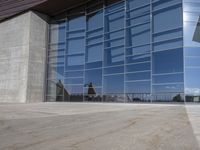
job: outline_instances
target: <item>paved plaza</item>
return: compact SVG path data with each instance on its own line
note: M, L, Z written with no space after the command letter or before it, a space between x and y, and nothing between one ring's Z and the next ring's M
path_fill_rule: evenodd
M120 104L98 103L40 103L36 104L0 104L0 150L199 150L200 134L200 105L183 105L161 104Z

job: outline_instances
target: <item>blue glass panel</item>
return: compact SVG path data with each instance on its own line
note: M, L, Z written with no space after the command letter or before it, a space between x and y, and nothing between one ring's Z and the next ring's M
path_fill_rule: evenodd
M85 36L85 32L78 30L79 31L68 32L68 38L72 38L83 37Z
M95 69L93 70L86 70L85 73L85 84L90 84L91 82L94 87L101 86L102 86L102 69Z
M123 38L119 38L121 39L109 40L111 41L106 41L104 44L106 48L109 47L114 47L124 45L124 43L125 43Z
M85 49L85 40L82 38L74 38L76 39L72 39L68 40L68 54L75 54L84 53Z
M96 12L92 14L90 14L87 18L87 30L93 30L97 28L99 28L103 26L103 15L102 11L98 11L100 12Z
M196 56L194 57L199 56L200 56L200 47L190 47L188 48L184 48L185 57L186 56Z
M148 63L143 63L135 64L127 65L126 70L128 72L134 72L147 70L151 70L151 66L150 62L146 62Z
M124 66L120 66L116 67L112 67L104 68L104 74L109 74L122 73L124 72Z
M152 87L153 93L182 93L184 90L184 85L182 84L165 84L161 85L153 85Z
M84 56L80 55L76 56L68 56L67 63L67 65L72 66L76 65L80 65L84 64Z
M122 11L123 12L118 12L114 14L109 15L105 17L105 31L108 32L120 29L124 27L124 12Z
M139 54L141 55L137 55L126 57L126 63L138 63L147 61L151 61L150 54Z
M154 42L163 41L169 39L171 39L181 37L183 36L183 28L179 28L179 29L172 30L165 32L159 33L154 35L153 38Z
M145 24L134 27L127 30L127 46L137 46L146 44L150 43L150 24L148 23L149 24Z
M95 89L96 95L95 96L103 95L102 94L102 88L97 87L99 88L95 87L93 87L94 91ZM88 94L88 87L85 87L84 90L85 95L87 96ZM88 100L86 97L85 100ZM100 96L100 100L101 102L101 98ZM91 100L94 101L96 100Z
M115 4L112 2L109 3L113 4L111 6L107 6L105 11L106 13L110 13L121 9L124 9L124 2L117 3ZM108 1L110 0L105 1L108 3L110 2ZM111 0L111 1L112 1L113 0ZM120 0L118 0L118 1L119 1Z
M148 4L148 6L140 8L141 9L136 9L132 11L129 12L128 15L129 18L135 18L139 16L143 16L142 15L150 13L150 7Z
M166 41L155 43L153 45L154 51L159 51L172 49L177 48L183 47L183 39L181 38L177 39L174 39Z
M176 4L178 4L182 2L182 0L167 0L161 1L161 0L153 3L153 9L155 9L155 10L164 8L175 5Z
M103 88L104 93L124 93L124 75L112 75L110 76L104 76L104 90Z
M127 48L126 51L126 55L136 55L140 54L149 53L150 51L150 45L142 45L144 46L139 46L131 48Z
M66 60L66 64L65 69L68 70L80 70L84 68L84 56L82 55L76 55L78 56L74 55L76 56L68 56L68 58Z
M153 31L155 32L159 32L173 29L177 27L181 27L182 25L182 21L183 23L182 18L183 18L182 15L182 9L179 5L179 7L172 7L158 11L159 12L154 13L153 18L154 25L153 26Z
M142 23L149 22L150 22L150 14L146 15L144 15L137 17L133 19L129 19L127 22L127 26L135 26Z
M183 49L175 49L177 50L172 50L164 51L153 53L153 74L171 73L178 72L183 72Z
M200 12L200 8L199 10L200 6L199 0L188 0L188 2L184 1L184 11L187 12L195 12L199 14Z
M126 79L127 81L140 80L150 80L151 76L151 73L149 72L141 72L137 73L130 73L126 74Z
M151 89L150 85L151 85L150 81L142 81L138 82L126 82L126 93L150 93Z
M154 83L173 83L184 82L184 78L183 73L177 73L179 74L174 74L160 75L154 75L152 81Z
M128 5L128 9L133 9L138 8L145 5L150 3L150 0L129 0L127 1Z
M105 49L104 52L104 65L107 66L111 66L124 64L124 47L117 47L119 48L115 48Z
M105 35L105 39L108 40L109 39L113 39L121 37L125 36L124 35L124 30L120 30L115 32L110 33L106 33Z
M85 29L86 24L86 20L85 16L75 16L72 18L73 17L69 18L68 26L69 30L72 30Z
M103 34L103 30L104 29L100 28L92 31L87 32L87 38L90 38L101 35Z
M83 94L83 85L63 85L65 86L65 90L72 95L73 94Z
M95 61L97 62L86 63L85 65L85 69L99 68L102 67L102 61Z
M89 63L93 62L102 61L102 56L103 58L102 54L103 56L102 52L103 54L103 45L101 44L97 44L99 45L95 45L87 47L86 52L86 62Z
M185 71L185 90L186 94L195 95L200 95L200 79L199 81L200 73L200 68L186 68Z
M103 42L103 35L99 35L101 36L96 36L93 38L91 38L87 39L87 45L90 45L98 43Z
M197 57L185 57L185 66L188 67L199 67L200 69L200 57L199 56Z
M183 15L184 17L183 18L185 22L195 22L193 23L197 22L195 23L200 22L199 17L199 13L195 12L184 12ZM200 8L199 6L198 10Z
M65 74L65 78L70 77L79 77L83 76L83 71L75 71L71 72L66 72Z
M83 84L83 78L67 78L69 79L64 79L64 84L73 84L71 85L76 84Z

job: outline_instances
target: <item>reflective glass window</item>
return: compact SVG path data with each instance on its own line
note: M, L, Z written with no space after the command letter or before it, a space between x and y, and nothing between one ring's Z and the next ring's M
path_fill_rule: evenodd
M86 21L85 16L72 16L74 17L69 17L68 26L69 30L71 31L72 30L85 29L86 23Z
M85 40L82 38L74 38L76 39L72 39L68 40L68 54L75 54L84 53L85 47Z
M182 93L184 90L184 85L182 84L165 84L161 85L153 85L152 87L153 93Z
M183 72L183 49L175 49L177 50L172 50L157 52L153 53L153 74L171 73L178 72Z
M91 13L88 17L87 15L87 30L93 30L97 28L99 28L103 26L103 12L101 11L97 12L96 12L92 14Z
M153 9L155 10L164 8L178 4L179 4L183 1L181 0L169 0L161 1L163 0L158 0L159 1L155 1L153 4Z
M183 26L182 25L182 9L179 5L177 8L177 6L175 7L171 7L157 11L158 12L154 12L153 17L153 29L154 33L160 32L173 29L179 27Z
M65 78L70 77L82 77L83 75L83 71L73 71L71 72L65 72Z
M150 43L150 24L143 24L145 25L141 25L128 29L127 34L128 38L127 36L127 46L136 46L143 45L149 43Z
M140 80L150 80L151 76L151 73L149 72L141 72L137 73L130 73L126 74L126 81L132 81L137 80L135 81Z
M72 96L74 94L82 94L83 92L83 85L72 85L66 84L68 85L64 85L65 89L67 92L68 93L72 94L70 95ZM83 99L82 98L82 100L83 100Z
M139 54L141 55L137 55L126 57L126 61L127 65L129 63L137 63L151 61L151 59L150 54Z
M126 82L126 93L150 93L151 89L150 84L151 86L151 82L149 81L141 81L139 82Z
M102 86L102 69L96 69L92 70L86 70L85 73L85 84L88 84L93 83L91 84L95 87Z
M69 79L64 79L64 84L73 84L71 85L76 84L83 84L83 78L67 78Z
M104 87L103 85L104 89L104 93L122 93L123 95L124 91L124 75L112 75L108 76L104 76Z
M183 73L176 73L178 74L174 74L160 75L154 75L152 81L154 83L177 83L185 81L184 80L184 78Z
M144 15L130 19L128 19L127 24L127 26L135 26L146 22L150 22L150 14L146 14L148 15Z
M103 49L103 45L101 44L97 44L99 45L88 46L86 50L86 62L89 63L93 62L102 61L102 56L103 58L102 54L103 55L102 53Z
M196 67L192 68L193 67L189 68L186 68L185 71L185 90L186 94L196 95L200 95L200 79L199 81L200 73L200 68L194 68Z
M123 11L121 12L117 12L113 14L109 15L108 14L105 18L105 31L108 32L120 29L124 27L124 15Z
M105 49L104 52L104 65L107 66L111 66L124 64L124 47L116 47L118 48L113 48Z
M154 33L153 40L154 42L163 41L175 38L178 38L183 36L183 28L181 28L177 29L168 31L155 34Z
M140 9L136 9L132 10L128 13L128 17L131 18L135 18L140 16L145 15L150 13L150 6L149 5L145 7L141 7Z
M154 51L159 51L172 49L177 48L183 47L183 42L182 38L177 38L179 39L173 39L166 41L158 42L153 44L153 47Z
M126 49L126 55L137 55L145 53L149 53L150 51L150 45L142 45L144 46L140 46L129 48Z
M112 67L104 68L104 74L109 74L122 73L124 72L124 66L119 66L115 67Z
M128 9L135 9L150 3L150 0L129 0L127 1L128 5Z
M126 67L126 71L129 72L134 72L147 70L151 70L151 66L150 62L144 62L146 63L142 63L127 65Z

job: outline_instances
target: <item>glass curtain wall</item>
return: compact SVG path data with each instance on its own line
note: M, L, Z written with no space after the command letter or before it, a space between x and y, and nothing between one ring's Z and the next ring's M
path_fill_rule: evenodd
M159 101L174 101L176 102L183 101L184 97L184 76L183 71L184 73L183 58L183 31L182 0L153 0L152 3L152 100Z
M185 71L185 89L186 101L189 102L200 102L200 82L199 78L200 74L200 1L198 0L184 0L184 27L184 51Z
M47 101L95 101L118 102L133 102L170 101L183 101L184 90L183 63L183 31L182 0L103 0L92 0L81 6L74 8L61 15L63 19L53 20L50 29L50 41L48 59L48 74Z

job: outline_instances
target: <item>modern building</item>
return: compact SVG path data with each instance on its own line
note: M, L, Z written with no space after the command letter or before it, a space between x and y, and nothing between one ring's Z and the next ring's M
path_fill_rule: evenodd
M91 101L116 102L200 102L200 0L75 0L27 0L23 1L3 0L0 3L0 96L0 102L37 102L48 101L52 102L57 101Z

